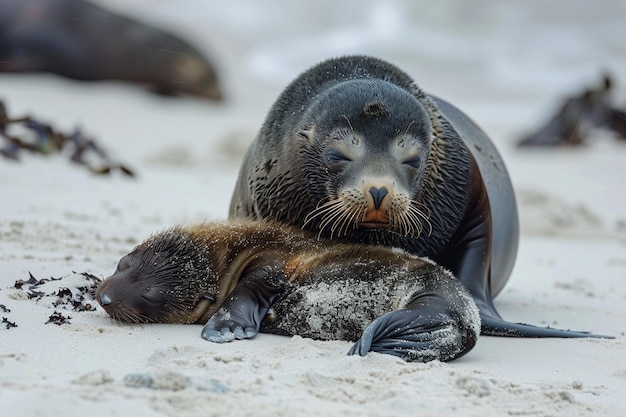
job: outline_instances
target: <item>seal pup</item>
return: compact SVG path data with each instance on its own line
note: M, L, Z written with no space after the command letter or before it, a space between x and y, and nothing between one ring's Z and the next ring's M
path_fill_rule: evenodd
M283 91L271 108L258 134L245 155L230 205L229 218L247 218L272 220L310 230L323 238L400 248L415 255L427 257L450 270L471 293L481 313L482 334L519 337L591 337L588 333L537 327L503 320L492 301L504 287L512 270L517 252L519 233L517 208L513 189L504 163L492 142L475 123L451 104L423 92L405 72L382 60L364 56L346 56L325 61L302 73Z
M282 335L298 335L320 340L341 339L356 342L348 353L363 355L370 351L394 355L409 361L452 360L464 355L475 345L480 329L478 310L468 292L447 270L431 261L388 248L341 243L337 241L317 240L315 236L295 228L263 222L237 221L208 223L187 227L175 227L150 237L121 259L114 274L101 283L95 297L107 313L115 320L144 323L206 323L201 336L214 343L254 337L259 331Z
M147 84L157 93L168 95L184 93L215 100L222 98L215 68L198 49L182 39L155 27L115 13L86 1L78 0L1 0L0 5L0 72L50 72L73 79L86 81L107 80L120 80Z

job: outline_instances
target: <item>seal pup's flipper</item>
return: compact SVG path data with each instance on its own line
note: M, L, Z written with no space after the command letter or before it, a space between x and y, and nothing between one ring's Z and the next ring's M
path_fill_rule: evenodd
M397 356L407 361L426 362L434 360L449 361L460 357L468 352L475 346L478 336L480 327L477 311L473 305L460 311L454 309L451 302L440 296L431 293L421 296L408 304L407 308L390 312L374 320L364 331L360 339L353 345L348 354L365 356L370 351Z
M259 331L261 323L272 305L283 291L285 279L283 272L278 268L267 266L250 272L242 279L219 310L209 319L201 334L204 339L213 342L220 343L229 342L236 339L248 339L254 337Z

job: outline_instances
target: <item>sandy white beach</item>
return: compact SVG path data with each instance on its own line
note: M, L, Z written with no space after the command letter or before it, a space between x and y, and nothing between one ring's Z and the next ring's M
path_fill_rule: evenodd
M494 1L443 1L434 6L407 1L321 2L296 6L289 2L137 1L130 4L116 0L105 2L120 10L164 25L189 37L216 60L228 100L217 104L187 97L166 99L118 82L78 83L50 75L0 75L0 95L11 115L31 114L67 132L79 126L139 174L133 179L121 175L95 176L59 155L45 157L23 153L20 163L0 158L0 306L0 316L18 327L0 326L0 413L4 416L249 416L334 416L353 415L384 416L616 416L626 414L626 223L626 145L602 130L593 132L587 147L525 150L515 148L516 139L544 122L565 95L598 82L603 71L611 71L617 82L615 101L626 107L626 45L623 40L626 5L621 1L568 2L568 9L538 1L504 5ZM518 339L483 337L469 354L452 363L409 364L391 356L371 354L363 358L346 356L350 342L325 342L261 334L253 339L220 345L202 340L199 325L122 325L112 322L102 309L80 312L52 305L53 296L36 301L14 286L19 279L64 278L47 284L44 291L55 292L54 285L79 286L87 272L103 279L113 272L119 258L152 233L177 223L225 218L241 159L276 96L299 72L327 57L350 53L368 53L393 62L411 74L422 88L450 101L468 113L493 138L507 164L519 201L522 231L518 259L510 282L495 302L501 314L511 320L611 335L616 339ZM71 318L68 325L44 324L55 310ZM139 388L134 373L153 376Z

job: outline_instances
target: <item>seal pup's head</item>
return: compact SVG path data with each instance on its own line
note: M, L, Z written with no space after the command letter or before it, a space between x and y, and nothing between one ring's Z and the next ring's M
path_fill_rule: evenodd
M149 238L135 248L128 254L121 258L114 274L103 281L96 292L96 298L105 311L115 320L139 323L186 323L205 322L213 312L215 300L219 290L218 274L213 266L214 262L202 239L182 228L172 228Z
M405 89L381 79L356 79L339 83L319 95L303 116L301 125L294 134L295 140L301 141L307 155L300 161L304 171L302 175L325 179L324 196L316 196L320 204L306 216L303 226L329 238L348 234L353 229L393 232L403 236L416 236L430 228L428 208L418 201L423 180L426 176L433 138L431 123L427 111L415 96ZM307 162L318 161L317 165Z

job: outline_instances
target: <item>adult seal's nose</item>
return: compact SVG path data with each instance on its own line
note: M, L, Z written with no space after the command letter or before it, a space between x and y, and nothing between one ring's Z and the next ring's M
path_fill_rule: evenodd
M103 293L102 295L101 293L99 300L101 305L104 306L111 304L112 302L111 298L105 293Z
M369 188L369 192L373 199L375 209L380 209L380 205L381 205L384 198L388 193L388 189L385 187L379 187L381 188L374 187Z

